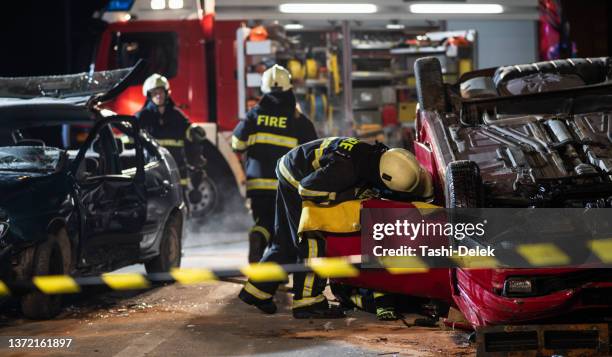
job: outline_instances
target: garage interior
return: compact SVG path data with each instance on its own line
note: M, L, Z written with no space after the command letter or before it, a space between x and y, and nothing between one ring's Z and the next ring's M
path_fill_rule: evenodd
M0 207L0 354L8 356L39 355L162 356L173 355L528 356L612 356L612 241L606 236L612 207L612 45L612 3L605 0L421 0L254 0L61 0L39 1L23 0L0 14L3 37L0 65L0 175ZM267 316L239 301L238 294L259 272L249 264L249 236L259 224L253 213L246 153L236 151L236 126L247 121L265 96L266 72L278 64L289 72L297 111L311 122L318 138L356 137L360 143L407 149L432 180L433 197L376 195L355 197L351 202L304 203L299 238L315 236L325 240L324 256L332 259L333 272L322 273L309 258L282 265L280 276L288 279L273 297L279 312ZM10 196L38 175L24 172L21 186L2 185L17 177L6 165L15 154L4 147L5 132L10 132L16 148L40 146L66 152L67 163L77 162L82 145L83 167L67 168L82 192L92 183L75 177L92 167L118 186L111 201L150 200L141 215L120 220L121 229L141 222L149 230L140 236L113 236L116 240L101 247L68 233L74 251L68 269L50 268L39 275L70 275L78 289L57 285L58 291L49 293L35 282L39 245L8 240L20 235ZM525 245L542 247L532 256L518 245L500 244L520 259L469 266L462 263L389 266L380 262L373 273L364 254L366 215L378 209L389 222L399 210L436 209L479 209L475 216L511 226L513 211L568 209L541 216L543 226L588 221L589 236L548 241L512 236ZM146 79L157 73L167 78L166 94L187 120L183 146L201 128L201 166L188 164L187 184L183 172L157 177L158 191L149 189L147 171L178 152L165 149L167 142L147 133L132 132L133 116L151 101L151 91L142 87ZM292 312L293 277L296 272L329 278L324 294L333 306L344 306L344 319L293 319ZM20 299L28 294L61 297L61 310L44 318L29 316ZM361 302L383 293L394 296L399 319L384 322ZM20 339L41 340L71 339L72 347L27 347L14 344ZM79 232L106 224L125 212L118 210L79 222ZM88 137L103 120L108 120L107 145ZM153 229L152 219L159 216L172 195L177 208ZM103 278L109 273L145 279L139 284L129 279L114 286ZM136 182L142 173L146 193L131 195L121 188ZM118 158L117 168L106 168L100 145ZM171 275L177 264L159 259L167 252L188 275ZM38 101L58 107L18 111ZM146 237L158 234L160 242L143 250ZM283 127L284 122L271 115L267 126ZM177 246L164 245L164 237L175 234ZM34 198L24 210L36 212ZM587 260L575 263L584 249ZM258 140L246 137L247 148ZM121 239L137 239L124 247ZM88 97L78 101L72 91ZM320 145L316 164L326 146ZM275 168L278 157L269 156ZM46 120L39 110L49 110ZM314 221L303 221L308 212Z

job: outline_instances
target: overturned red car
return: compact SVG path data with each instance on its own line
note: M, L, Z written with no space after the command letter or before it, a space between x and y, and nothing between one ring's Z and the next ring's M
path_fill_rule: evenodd
M417 119L417 138L413 149L420 163L428 169L434 179L437 205L453 208L487 207L612 208L612 62L609 58L569 59L480 70L464 74L456 85L443 84L440 64L436 58L422 58L415 63L419 108ZM612 319L612 269L594 268L483 269L437 268L424 273L393 275L381 270L364 272L358 278L342 280L347 284L384 291L442 300L458 308L473 327L543 323L609 323ZM356 234L326 234L328 256L360 255L360 237ZM407 203L378 200L362 201L362 207L413 207ZM603 335L593 335L594 343Z

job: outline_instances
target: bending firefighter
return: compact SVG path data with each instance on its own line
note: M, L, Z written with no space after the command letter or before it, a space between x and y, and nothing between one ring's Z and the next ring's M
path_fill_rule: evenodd
M325 256L325 239L310 236L300 237L298 231L302 208L302 202L306 200L323 205L329 205L369 197L394 197L398 195L408 200L426 200L434 196L430 174L421 167L411 153L403 149L389 149L383 144L371 145L350 137L341 137L316 140L293 149L278 161L276 172L279 179L279 185L277 193L275 233L271 244L261 261L288 264ZM324 318L343 317L344 313L339 309L331 308L323 294L326 281L313 273L295 273L293 280L293 317L298 318L320 317ZM238 296L245 302L255 306L267 313L274 313L277 309L272 299L279 283L256 283L249 281Z
M170 96L170 86L168 81L163 75L153 74L145 80L143 87L143 93L147 98L143 108L134 115L140 120L140 125L164 147L169 150L179 167L181 178L181 184L185 190L189 183L189 175L188 164L202 169L206 161L201 155L201 144L206 138L204 129L194 124L191 124L183 112L178 109ZM189 145L186 151L186 144Z
M232 147L234 151L246 153L247 196L250 200L251 210L255 224L249 233L249 262L256 262L260 260L274 230L275 202L278 181L274 172L277 160L297 145L317 139L313 124L296 108L296 100L292 90L291 77L288 71L281 66L275 65L263 73L261 89L264 94L259 102L235 128L232 139Z

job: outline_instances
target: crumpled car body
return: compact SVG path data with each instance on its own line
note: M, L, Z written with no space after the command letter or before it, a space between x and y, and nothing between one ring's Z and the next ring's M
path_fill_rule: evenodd
M456 85L443 84L439 61L429 57L424 63L415 65L419 95L414 152L420 163L433 175L437 205L449 207L537 207L612 208L612 85L608 80L612 62L607 58L562 60L480 70L464 74ZM609 269L546 268L530 269L471 269L451 268L420 275L393 276L389 274L371 275L350 281L359 286L426 297L438 296L457 307L473 327L509 324L524 324L545 321L569 321L579 315L581 322L600 321L611 314L612 306L612 275ZM358 238L328 236L329 255L358 254ZM508 291L508 282L516 279L529 282L533 289L526 293ZM460 174L469 173L477 186L463 187ZM381 206L392 207L397 203L380 200Z

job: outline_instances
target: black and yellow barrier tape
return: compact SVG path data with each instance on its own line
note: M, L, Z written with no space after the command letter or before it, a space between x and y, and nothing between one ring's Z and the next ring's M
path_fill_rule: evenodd
M240 277L244 277L256 282L286 281L289 274L303 272L313 272L324 278L354 278L365 272L385 271L391 274L404 274L427 273L429 269L454 267L483 269L496 268L511 268L530 267L543 268L563 266L578 267L612 267L612 238L587 241L589 261L585 266L584 254L577 258L572 253L553 244L545 243L519 245L510 251L523 262L524 266L509 265L503 257L475 256L442 258L438 257L429 260L423 257L411 256L377 258L368 260L360 255L344 257L314 258L303 263L282 265L270 262L251 264L235 269L218 269L178 268L166 273L143 274L139 273L106 273L99 276L81 276L53 275L35 276L29 280L17 281L0 281L0 296L21 295L36 291L46 294L66 294L79 293L91 289L130 290L139 290L170 283L194 284Z

